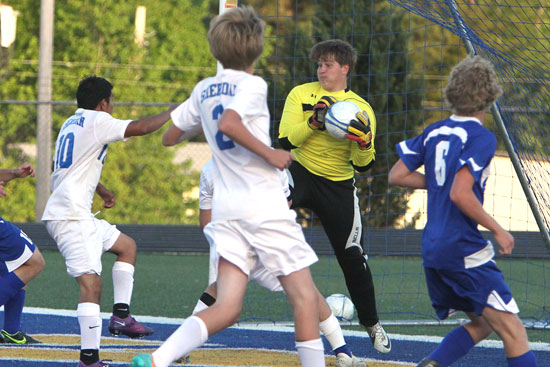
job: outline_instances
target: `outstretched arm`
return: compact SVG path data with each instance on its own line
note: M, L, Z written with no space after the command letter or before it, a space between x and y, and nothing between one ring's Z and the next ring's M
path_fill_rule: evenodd
M293 160L291 153L280 149L274 149L262 142L252 135L242 122L240 115L232 109L228 109L223 112L218 128L225 135L240 145L263 158L270 164L281 170L287 168Z
M23 178L30 175L32 177L34 177L34 167L29 164L24 164L15 169L0 169L0 180L5 183L13 179L18 178Z
M173 106L168 110L156 115L146 117L142 119L130 122L127 127L125 133L124 137L126 138L134 136L141 136L149 134L157 130L170 120L170 112L178 106Z
M24 164L15 169L0 169L0 197L7 196L4 190L4 184L16 178L23 178L29 176L34 177L34 167L29 164Z
M464 165L456 174L450 192L450 198L457 207L467 216L482 226L491 231L501 248L499 252L502 254L511 254L514 246L514 238L508 231L504 230L496 220L488 213L484 209L481 203L476 196L472 189L475 181L468 167Z
M162 141L163 146L172 146L180 143L184 141L192 138L202 132L202 125L197 125L197 127L191 130L187 131L181 130L173 124L166 130L167 131L163 134Z

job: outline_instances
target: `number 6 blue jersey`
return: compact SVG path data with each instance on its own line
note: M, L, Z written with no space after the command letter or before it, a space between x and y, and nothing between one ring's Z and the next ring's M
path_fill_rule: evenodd
M83 109L78 108L74 115L68 118L61 127L57 138L53 161L53 172L51 176L51 185L52 193L45 208L42 220L79 220L92 218L91 207L94 194L99 182L109 143L123 140L126 129L131 120L119 120L114 118L107 112Z
M422 237L422 253L424 266L442 269L468 268L480 265L492 259L494 255L492 244L483 238L478 229L478 224L465 215L460 210L450 199L450 191L456 172L464 166L468 167L475 181L473 191L482 204L483 195L490 164L496 149L496 137L475 118L452 115L451 117L428 126L420 136L398 143L396 147L401 159L410 171L414 171L424 164L426 186L428 193L428 219Z

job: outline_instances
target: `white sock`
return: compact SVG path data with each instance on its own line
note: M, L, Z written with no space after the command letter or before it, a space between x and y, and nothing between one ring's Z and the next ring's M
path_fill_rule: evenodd
M188 354L193 350L205 343L208 338L208 331L204 322L199 317L193 316L189 316L184 322L156 351L152 353L152 356L156 367L168 367L170 363Z
M325 365L324 347L321 338L312 340L300 342L296 341L296 347L303 367L324 367Z
M116 261L113 266L112 270L112 274L114 294L114 304L121 303L130 305L133 288L134 277L133 277L135 269L133 265L125 262Z
M100 305L93 303L79 303L77 309L77 316L80 327L81 335L81 349L94 349L99 350L101 334L102 332L102 321L100 317Z
M321 331L326 338L330 344L333 350L346 344L343 335L340 325L336 317L332 313L326 320L322 321L319 325Z
M209 306L207 305L199 299L192 313L192 315L193 315L199 312L208 308Z

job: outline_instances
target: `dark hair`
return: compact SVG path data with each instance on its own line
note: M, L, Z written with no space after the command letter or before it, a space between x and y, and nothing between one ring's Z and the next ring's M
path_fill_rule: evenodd
M348 42L338 39L332 39L326 41L320 42L314 45L311 50L309 56L311 61L316 62L320 60L332 57L341 65L348 65L350 70L348 74L354 69L357 59L357 54L355 50Z
M113 86L110 82L103 78L95 76L87 76L82 79L79 84L76 95L77 103L78 107L91 110L94 110L104 98L108 102L112 93Z

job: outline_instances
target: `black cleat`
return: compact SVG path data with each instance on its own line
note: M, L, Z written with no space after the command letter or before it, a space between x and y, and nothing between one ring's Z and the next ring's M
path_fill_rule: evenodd
M18 332L14 334L10 334L4 330L1 330L0 335L0 343L9 344L37 344L41 343L41 342L27 335L22 331L18 331Z

